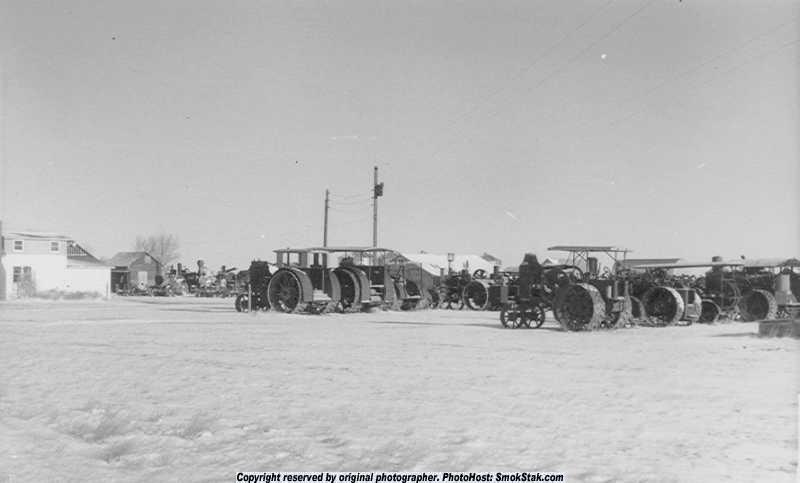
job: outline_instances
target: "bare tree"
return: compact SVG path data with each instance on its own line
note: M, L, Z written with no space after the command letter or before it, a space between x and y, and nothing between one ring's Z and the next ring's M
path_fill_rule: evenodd
M178 259L180 255L178 251L179 246L178 237L172 234L161 233L156 235L151 235L146 237L140 236L136 238L134 249L137 251L145 251L160 261L163 265L167 265Z

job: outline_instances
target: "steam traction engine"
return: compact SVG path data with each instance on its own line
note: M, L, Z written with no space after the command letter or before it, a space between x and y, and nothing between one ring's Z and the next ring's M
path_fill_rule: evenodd
M459 272L451 271L447 274L442 276L439 299L440 301L439 307L444 309L453 310L461 310L464 306L464 291L472 279L467 269L463 269Z
M360 247L336 247L327 249L330 254L338 259L338 266L335 271L343 290L339 307L341 311L354 312L366 310L376 307L399 309L414 308L421 298L419 287L415 284L406 282L404 267L399 263L394 263L390 260L397 257L392 250L380 248Z
M773 319L779 317L787 317L796 318L800 312L800 305L797 300L800 296L800 274L797 269L800 265L800 261L794 258L744 260L741 271L734 274L734 278L742 293L739 308L740 317L744 321L751 321Z
M317 248L297 249L288 249L275 250L278 269L271 276L267 285L266 294L267 302L272 309L287 313L321 313L333 310L339 302L341 295L341 288L338 278L328 266L328 254L326 250Z
M511 278L507 284L501 285L499 297L501 305L500 319L503 326L511 328L524 327L541 327L545 320L546 311L554 311L554 305L557 291L568 284L580 282L583 277L582 271L577 267L560 264L556 265L541 265L536 256L530 253L525 255L521 264L516 278Z
M593 330L603 327L616 327L628 322L631 317L631 306L627 279L608 268L600 275L597 258L591 255L595 253L604 253L613 260L616 267L621 255L623 260L629 250L606 246L553 246L548 250L568 252L567 264L540 264L534 254L527 254L520 267L516 287L508 286L502 290L501 301L503 305L501 312L501 322L504 326L514 328L524 326L540 327L545 320L545 312L550 310L563 329L571 331L584 330Z
M465 306L471 310L500 310L502 307L501 295L503 292L503 287L516 283L516 272L512 273L501 271L496 266L491 274L487 274L484 270L480 269L473 272L471 280L464 286L461 297Z
M267 296L267 288L272 275L268 262L257 260L252 261L248 270L239 272L237 279L237 295L235 301L235 307L238 312L246 312L252 310L269 310L270 307Z
M631 303L629 293L629 281L624 273L617 273L617 269L631 250L610 246L554 246L547 250L568 252L566 266L585 267L582 276L582 280L576 283L567 278L557 290L554 306L554 316L565 330L594 330L598 328L620 327L631 322ZM607 259L612 263L611 267L604 267L602 271L595 254L605 254Z
M682 321L689 323L695 322L710 323L722 318L733 320L739 317L743 291L750 292L746 281L741 279L736 270L742 266L742 261L725 262L721 257L713 257L711 262L687 262L683 263L641 264L631 268L645 271L644 275L634 276L633 294L642 299L642 304L647 320L654 325L669 325ZM669 274L673 269L709 268L704 275L697 278L690 276ZM758 293L766 297L770 295Z
M634 317L644 321L645 325L658 326L666 326L681 323L688 325L700 320L702 312L702 302L700 292L694 287L695 281L693 277L674 275L670 271L675 268L677 264L661 263L646 263L629 267L628 278L630 282L630 297Z
M401 263L393 263L389 260L396 257L396 253L388 249L357 247L318 247L314 248L276 250L278 270L272 274L267 285L266 296L269 306L275 310L286 312L310 312L317 313L335 310L353 312L377 307L397 309L414 309L423 297L423 287L406 279L406 266Z

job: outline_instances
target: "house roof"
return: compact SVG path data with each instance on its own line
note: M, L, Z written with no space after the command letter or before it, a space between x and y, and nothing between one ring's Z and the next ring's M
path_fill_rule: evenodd
M14 238L19 239L42 240L73 240L69 237L61 234L44 232L24 231L15 231L11 232L5 232L2 236L9 239Z
M147 252L143 251L133 251L129 252L119 252L112 257L109 261L109 265L117 267L122 266L129 266L139 259L144 256L148 256L154 260L157 264L161 264L160 263L157 258L154 257Z
M95 257L78 244L73 241L68 242L67 257L67 267L74 267L88 268L92 267L111 267L111 265L103 262Z

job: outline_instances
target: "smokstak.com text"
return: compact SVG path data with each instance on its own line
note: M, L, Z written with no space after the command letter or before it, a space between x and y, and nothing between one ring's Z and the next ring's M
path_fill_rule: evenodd
M524 482L561 482L566 481L564 475L559 473L539 472L253 472L236 472L235 481L249 483L388 483L411 483L434 482L448 483L491 482L507 483Z

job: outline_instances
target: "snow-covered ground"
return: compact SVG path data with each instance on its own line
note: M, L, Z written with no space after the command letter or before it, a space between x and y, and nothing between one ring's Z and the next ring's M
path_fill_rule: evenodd
M321 470L528 470L566 473L567 481L794 481L797 462L799 340L758 338L756 324L631 329L591 333L563 333L549 323L541 330L502 330L496 313L432 311L316 316L234 313L231 300L130 298L103 302L0 303L0 481L32 481L49 476L63 481L148 480L234 481L236 471Z

